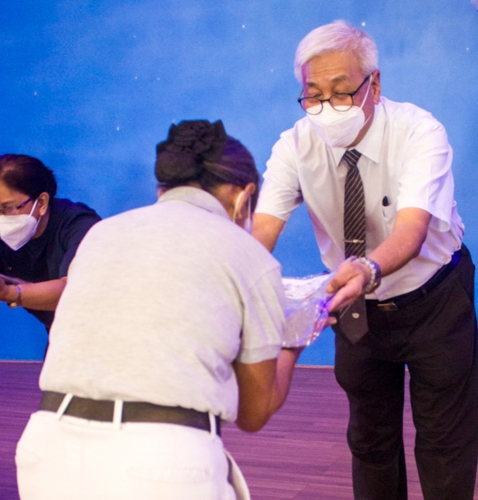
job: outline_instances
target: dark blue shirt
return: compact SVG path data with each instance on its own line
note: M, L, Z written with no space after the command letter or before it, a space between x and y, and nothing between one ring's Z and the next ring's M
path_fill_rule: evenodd
M68 268L75 254L79 244L87 232L100 218L96 212L84 204L71 202L70 200L54 198L50 204L50 216L45 230L39 238L32 239L16 252L11 249L0 239L0 273L19 278L31 282L42 282L66 276ZM54 312L27 310L36 317L49 329L53 320Z

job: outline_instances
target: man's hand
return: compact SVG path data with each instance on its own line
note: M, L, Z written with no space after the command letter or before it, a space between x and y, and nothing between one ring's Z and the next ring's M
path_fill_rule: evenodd
M354 260L346 259L336 270L333 277L327 285L326 290L327 293L333 295L328 304L329 315L326 320L319 319L316 327L322 329L337 323L337 319L333 313L353 303L359 297L363 294L364 287L370 282L370 270L366 265Z
M329 304L329 312L337 311L353 303L357 298L363 294L364 287L370 282L370 271L367 266L357 261L345 260L337 269L332 280L327 284L326 292L334 295Z

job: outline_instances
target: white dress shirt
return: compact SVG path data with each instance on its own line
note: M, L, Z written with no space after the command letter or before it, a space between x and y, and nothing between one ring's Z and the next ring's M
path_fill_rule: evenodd
M373 123L363 140L354 148L362 154L358 164L365 190L367 229L367 253L371 252L391 234L398 210L408 207L421 208L432 215L427 237L418 256L401 269L383 279L380 287L368 297L382 300L414 290L423 284L443 265L449 262L453 253L461 247L464 227L456 208L453 176L451 171L452 153L444 127L429 113L410 103L395 103L383 97L376 107ZM267 167L256 213L266 213L287 221L296 207L303 201L307 205L324 265L332 271L344 260L343 209L344 186L347 166L341 162L345 149L328 147L316 132L312 121L305 117L283 133L273 148Z

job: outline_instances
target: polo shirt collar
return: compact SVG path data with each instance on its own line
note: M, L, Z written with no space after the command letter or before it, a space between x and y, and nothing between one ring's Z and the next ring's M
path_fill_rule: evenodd
M161 203L169 201L182 201L199 207L217 215L222 216L230 220L229 216L225 209L218 199L203 189L189 186L182 186L170 189L169 189L160 196L157 203Z

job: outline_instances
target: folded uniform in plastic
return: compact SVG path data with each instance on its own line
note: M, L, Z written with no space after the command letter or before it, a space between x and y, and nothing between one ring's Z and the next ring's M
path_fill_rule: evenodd
M286 297L286 323L283 347L295 347L308 346L319 336L320 332L324 329L328 315L328 310L327 305L332 296L326 293L325 289L327 284L332 278L333 274L320 274L299 278L294 278L284 277L282 280Z

